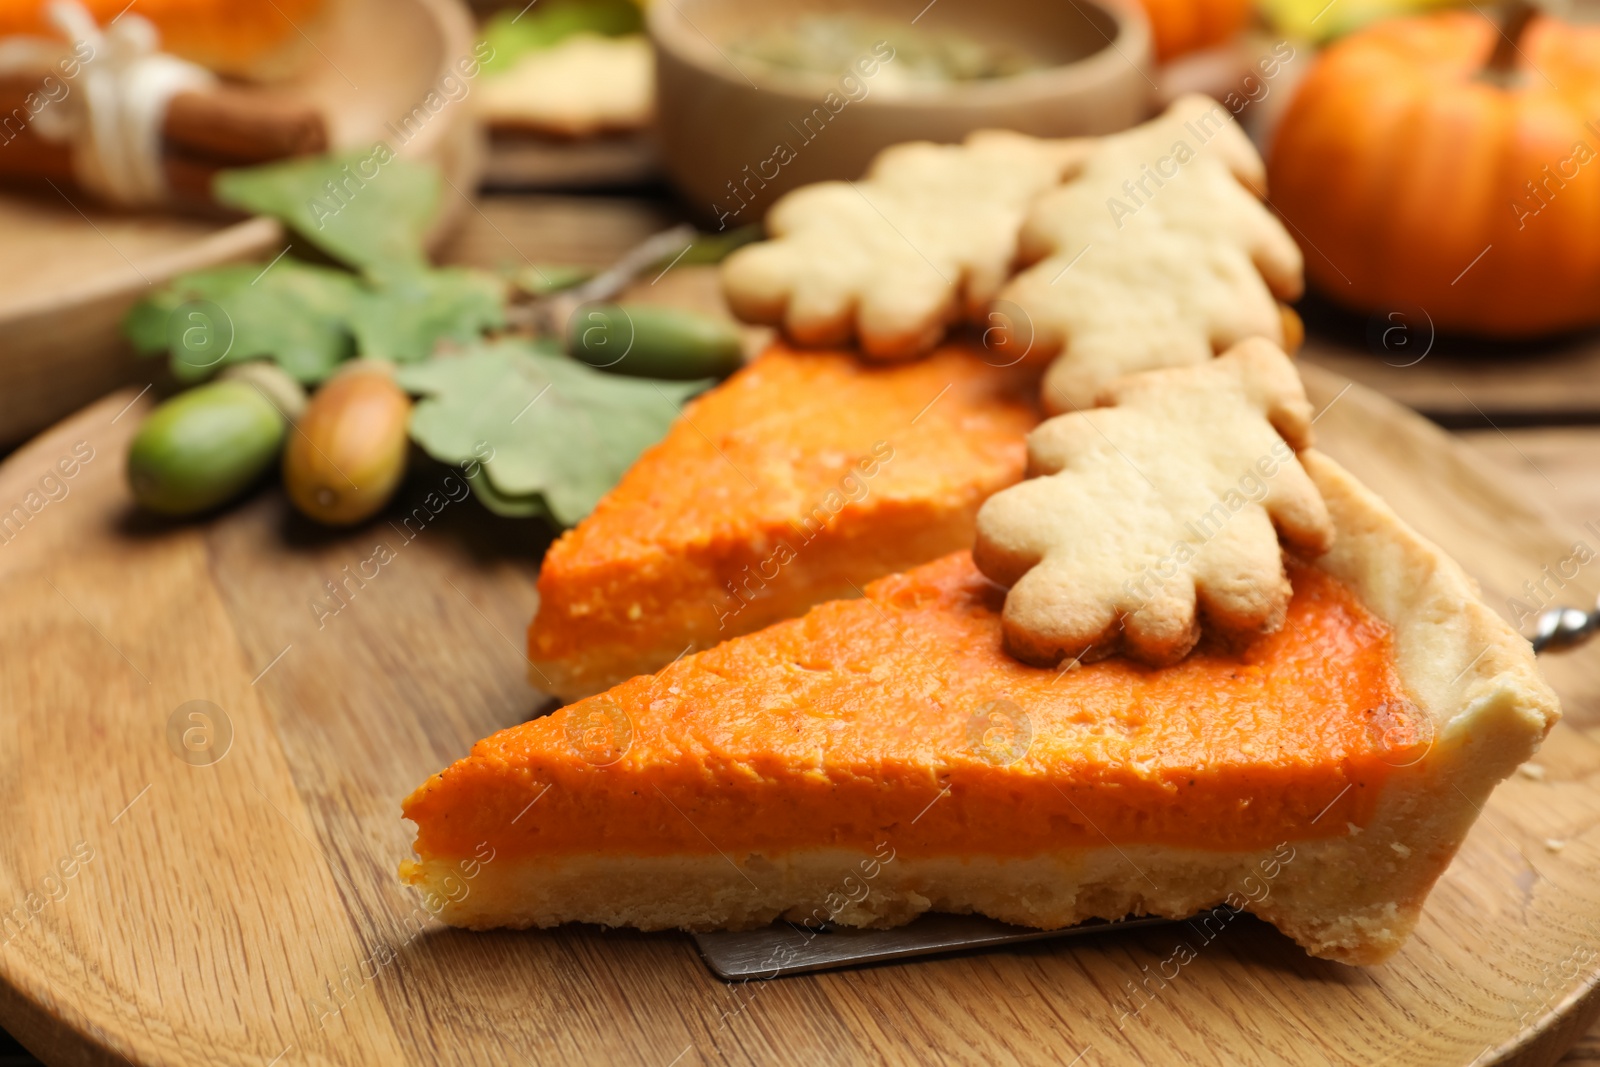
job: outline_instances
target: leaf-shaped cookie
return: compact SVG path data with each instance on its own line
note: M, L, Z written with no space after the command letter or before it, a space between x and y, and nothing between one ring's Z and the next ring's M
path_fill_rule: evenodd
M1052 665L1066 658L1094 659L1119 650L1150 664L1171 664L1186 655L1200 637L1199 618L1227 638L1242 639L1280 628L1290 595L1278 537L1305 554L1320 554L1331 545L1332 529L1324 503L1295 454L1310 445L1311 408L1288 356L1265 340L1253 339L1196 366L1133 374L1114 383L1098 398L1106 407L1053 417L1029 437L1030 479L990 497L979 512L975 560L985 575L1010 588L1002 617L1007 650L1028 663Z
M952 321L979 318L1015 266L1018 231L1030 202L1076 167L1093 140L1042 140L1000 131L979 131L958 147L913 142L884 149L861 182L822 182L795 190L776 202L766 221L772 239L737 251L723 264L723 292L737 315L749 321L778 325L801 344L846 344L856 338L865 353L876 358L903 358L929 351Z
M1018 238L1022 261L1038 261L1011 281L999 295L1019 307L1031 326L1013 327L1006 342L1027 345L1030 360L1059 354L1047 373L1041 396L1053 413L1090 405L1102 386L1126 373L1198 363L1247 337L1260 336L1282 346L1285 328L1277 300L1297 298L1302 288L1302 257L1292 238L1250 191L1265 187L1261 158L1222 104L1199 95L1180 98L1159 118L1127 132L1100 139L1071 181L1038 197Z

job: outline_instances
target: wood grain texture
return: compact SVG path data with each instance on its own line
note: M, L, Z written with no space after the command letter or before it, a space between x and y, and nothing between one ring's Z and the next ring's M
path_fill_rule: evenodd
M681 213L655 199L624 197L604 198L550 194L482 198L465 218L459 232L439 250L442 262L491 269L557 263L599 268L607 266L644 239L683 220Z
M1549 428L1468 431L1458 435L1507 470L1528 495L1543 500L1575 536L1581 534L1585 523L1593 521L1600 525L1600 429L1579 427L1553 427Z
M174 526L137 517L121 483L122 452L147 399L128 391L101 401L0 465L0 510L23 500L80 441L94 456L0 548L0 865L0 910L23 906L27 922L0 934L0 1022L50 1063L295 1064L542 1062L672 1064L767 1062L1309 1064L1553 1063L1600 1010L1600 890L1592 876L1600 843L1600 648L1551 662L1569 717L1539 755L1537 777L1520 774L1501 787L1429 903L1416 936L1392 963L1363 971L1309 958L1265 924L1242 918L1198 951L1175 979L1134 991L1194 931L1180 925L1085 941L731 987L710 977L683 936L594 930L476 934L439 928L393 875L412 835L397 813L402 795L485 733L535 715L543 701L523 683L522 630L534 607L534 562L544 542L530 525L486 519L469 500L427 512L426 493L449 490L444 469L414 471L403 502L360 530L330 535L293 519L275 487L212 521ZM1569 547L1535 494L1498 466L1385 400L1311 370L1322 444L1467 565L1497 606ZM225 756L194 767L169 747L168 720L191 700L215 702L234 733ZM396 557L332 608L324 582L341 583L382 542ZM94 852L67 880L50 873L80 842ZM1600 585L1587 569L1564 590L1580 601Z
M1489 343L1434 337L1426 321L1399 311L1392 320L1378 315L1371 327L1366 320L1313 303L1306 309L1308 338L1299 358L1361 383L1456 429L1488 429L1495 425L1526 425L1547 421L1594 422L1600 413L1600 334L1592 331L1575 336L1530 343Z

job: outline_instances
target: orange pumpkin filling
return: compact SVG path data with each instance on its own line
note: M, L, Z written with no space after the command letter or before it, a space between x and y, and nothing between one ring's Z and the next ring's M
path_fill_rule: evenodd
M563 696L590 695L637 673L653 671L683 654L803 613L812 604L854 595L862 584L972 544L976 509L988 496L1022 478L1026 435L1038 418L1028 397L1037 390L1033 371L991 367L980 349L952 344L919 361L876 368L847 353L796 351L780 345L690 405L662 442L648 450L588 517L553 545L540 568L540 608L527 636L533 683Z
M1308 564L1290 561L1294 593L1285 628L1239 652L1205 643L1179 665L1156 671L1116 657L1065 671L1027 667L1001 650L1001 590L981 577L964 551L870 585L865 599L824 603L805 616L729 642L487 739L408 798L404 814L419 825L416 848L422 857L467 855L484 840L506 855L781 853L814 846L868 849L888 839L900 855L1029 855L1069 847L1144 843L1245 850L1343 833L1370 820L1385 773L1420 756L1428 725L1408 701L1393 665L1390 632L1337 580Z

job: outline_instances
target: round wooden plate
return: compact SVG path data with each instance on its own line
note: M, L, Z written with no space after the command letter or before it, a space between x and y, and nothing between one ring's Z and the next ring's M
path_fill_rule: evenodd
M1569 710L1533 769L1502 785L1431 899L1416 935L1390 964L1364 970L1312 959L1265 924L1243 917L1208 942L1184 925L734 987L707 973L686 936L586 929L486 934L441 929L395 879L413 832L398 816L400 798L486 733L531 717L544 699L524 685L523 629L534 608L535 526L488 520L472 501L449 501L445 471L416 472L394 513L352 533L325 534L294 520L276 488L209 522L169 526L136 515L121 480L125 444L149 402L128 390L93 405L24 448L0 468L0 510L37 492L46 503L0 545L0 1022L46 1061L67 1064L625 1063L860 1062L1458 1065L1474 1062L1550 1063L1596 1014L1600 929L1600 749L1591 733L1600 681L1600 648L1549 663ZM1323 445L1474 571L1497 606L1573 554L1536 506L1497 483L1472 452L1392 403L1308 367ZM1587 570L1560 595L1582 603L1595 584ZM1194 956L1172 973L1179 942Z
M101 207L74 189L36 194L0 193L0 227L6 254L0 258L0 335L6 339L0 358L0 446L22 440L137 373L131 350L120 338L120 321L133 302L178 274L230 262L272 257L288 244L280 224L264 217L231 222L158 212L128 213ZM404 156L438 162L452 186L445 187L437 236L441 236L475 189L483 155L477 126L464 99L444 106L404 143L385 127L411 113L460 59L470 58L475 36L471 18L457 0L339 0L325 25L308 27L305 69L284 88L320 105L329 122L331 140L337 147L362 147L386 139Z

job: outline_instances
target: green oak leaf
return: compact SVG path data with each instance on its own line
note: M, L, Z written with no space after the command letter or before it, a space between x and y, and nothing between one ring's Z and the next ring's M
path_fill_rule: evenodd
M322 380L354 350L347 321L361 290L355 278L344 271L308 264L286 257L265 268L258 264L235 265L179 276L171 285L137 304L124 322L124 333L145 355L169 351L172 374L182 382L203 380L225 365L269 356L296 380L309 384Z
M375 276L405 272L427 266L423 240L437 212L442 182L436 169L399 158L383 141L369 149L220 172L213 181L213 193L221 204L277 218L333 258Z
M503 516L521 518L540 518L549 520L553 518L540 493L514 497L504 495L495 488L487 474L480 471L477 476L469 479L468 483L474 495L492 513Z
M397 378L402 387L422 396L411 417L411 437L437 460L458 464L477 459L485 445L492 451L482 465L490 483L489 495L516 501L538 494L556 522L569 526L585 516L646 448L660 439L677 416L683 402L712 382L673 382L626 378L597 371L545 348L514 339L478 346L456 358L440 358L399 367Z
M464 344L478 339L484 331L505 326L505 284L492 274L463 268L444 268L382 278L355 301L350 325L362 356L407 362L428 358L442 339Z
M533 296L544 296L570 289L590 279L597 272L592 268L563 264L530 264L514 271L512 281L519 290Z

